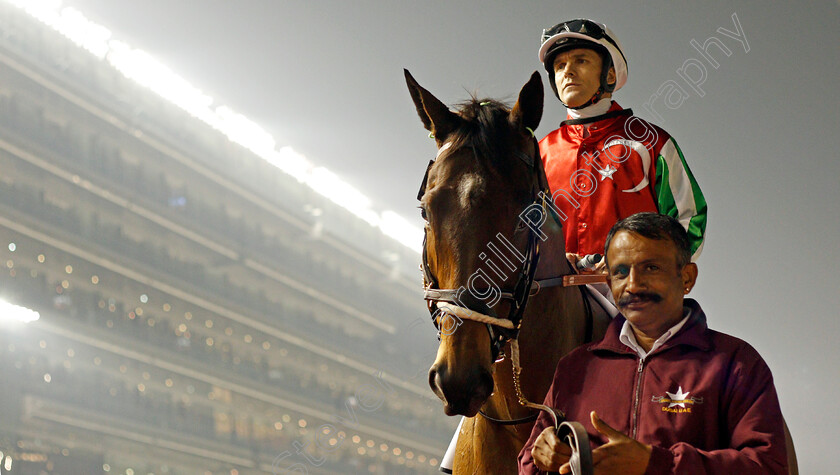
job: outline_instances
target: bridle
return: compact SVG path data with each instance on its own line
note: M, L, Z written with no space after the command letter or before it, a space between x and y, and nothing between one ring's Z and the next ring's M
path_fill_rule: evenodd
M424 235L421 269L423 273L424 285L424 298L440 338L441 326L437 317L440 312L448 313L463 318L482 321L486 326L490 337L492 358L495 362L502 353L502 348L507 341L517 338L525 308L535 280L535 274L539 258L539 237L536 230L529 226L529 236L522 263L517 272L516 282L512 289L501 289L500 300L509 302L509 311L506 319L496 318L493 311L485 304L463 288L455 289L440 289L438 280L431 271L428 262L427 230ZM533 170L541 166L538 145L533 137L534 154L530 156L520 150L515 151L517 157ZM436 157L429 162L418 196L418 201L424 195L429 173L434 163L452 142L447 142L440 148ZM547 179L544 185L540 183L532 188L532 202L540 205L539 196L548 196ZM544 213L547 208L543 200L541 204ZM454 310L456 308L467 309L467 312ZM471 148L476 155L475 148L471 145L465 145ZM551 212L559 224L559 217Z
M441 321L446 314L462 319L472 320L485 324L490 337L491 353L494 364L504 360L503 346L510 341L514 385L519 403L523 406L548 412L553 419L561 440L567 441L573 448L573 474L590 473L591 457L587 433L579 423L566 421L562 411L540 404L529 402L521 391L518 337L529 297L538 293L541 289L557 286L578 286L606 281L603 275L583 275L572 273L546 279L536 280L535 275L540 255L540 237L537 230L528 225L529 233L527 244L514 286L509 289L500 289L500 301L509 301L509 310L507 318L498 318L488 306L462 287L458 289L439 289L439 282L429 268L427 244L427 229L424 234L421 268L424 283L424 297L433 323L438 331L438 340L443 332ZM562 222L553 207L545 202L551 196L540 155L538 143L531 130L534 154L530 156L519 149L514 154L536 174L536 186L532 186L532 204L540 206L544 214L549 213L562 228ZM481 410L480 414L491 422L503 425L515 425L532 422L538 418L538 412L522 418L507 420L490 417ZM418 195L419 201L425 193L430 171L435 162L452 143L447 141L439 149L435 158L429 162ZM580 286L587 316L585 341L591 341L593 332L593 318L587 297ZM471 148L476 155L474 146L464 145Z
M424 282L424 297L433 322L438 331L439 339L442 329L438 317L447 314L466 319L485 323L490 337L492 360L499 362L503 358L502 347L509 341L517 341L528 299L542 289L557 286L577 286L604 281L604 277L599 275L583 275L571 273L548 279L536 280L535 275L540 255L540 237L536 228L528 226L529 236L522 263L517 273L516 283L509 289L500 289L500 300L510 302L507 318L497 318L492 310L463 287L456 289L440 289L438 281L430 269L428 262L427 230L424 234L421 268ZM520 150L515 151L517 158L523 161L537 176L537 185L532 188L532 203L540 206L544 213L549 213L561 227L562 223L552 206L545 203L550 195L536 139L532 136L531 140L534 151L530 156ZM418 194L418 201L424 196L430 171L435 162L452 142L447 142L441 146L436 157L429 163ZM588 314L586 340L592 340L592 317Z

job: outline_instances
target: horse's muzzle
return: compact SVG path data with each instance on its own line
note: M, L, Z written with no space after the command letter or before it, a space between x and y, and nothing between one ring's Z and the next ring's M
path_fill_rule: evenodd
M444 405L444 412L448 415L463 415L469 417L473 417L492 393L494 388L494 382L491 372L478 366L464 376L456 375L449 371L446 365L437 363L429 370L429 384L434 393L441 399Z

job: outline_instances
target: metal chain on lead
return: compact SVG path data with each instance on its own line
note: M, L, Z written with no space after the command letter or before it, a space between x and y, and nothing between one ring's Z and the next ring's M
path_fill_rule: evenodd
M513 371L513 379L516 396L519 402L522 406L541 410L549 413L555 421L555 427L559 424L555 411L551 408L542 404L533 403L527 400L522 391L520 376L521 368L520 364L518 339L510 339L511 353L511 360Z

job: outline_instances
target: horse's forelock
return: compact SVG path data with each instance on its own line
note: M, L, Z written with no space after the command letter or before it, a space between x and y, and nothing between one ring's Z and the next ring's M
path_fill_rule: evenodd
M508 119L510 108L502 102L490 99L473 99L458 105L458 113L464 121L454 135L453 146L471 146L475 148L476 155L487 158L496 168L506 169L510 164L510 151L513 145L510 141L511 135L511 125Z

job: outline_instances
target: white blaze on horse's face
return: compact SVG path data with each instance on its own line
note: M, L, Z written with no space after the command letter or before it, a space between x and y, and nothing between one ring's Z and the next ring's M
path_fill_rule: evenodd
M462 209L470 209L474 203L478 202L485 189L485 181L479 174L470 174L463 177L458 185L458 196Z

